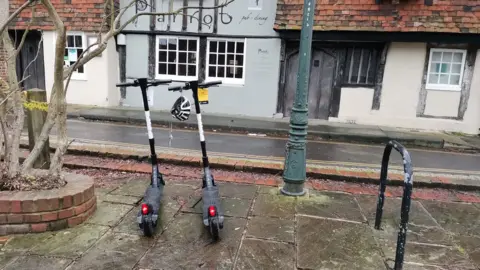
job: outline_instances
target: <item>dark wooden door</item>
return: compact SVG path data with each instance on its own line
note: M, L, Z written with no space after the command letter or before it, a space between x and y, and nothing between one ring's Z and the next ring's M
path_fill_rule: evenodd
M336 63L333 51L325 49L326 50L313 50L310 66L310 73L308 97L308 101L309 119L328 119L330 112L330 107L332 96L333 83L335 74ZM284 108L284 116L289 118L293 105L297 83L297 76L299 61L299 57L298 52L289 57L287 63L286 72Z
M46 89L45 82L44 60L43 45L41 33L38 31L29 31L17 59L17 73L19 81L25 78L21 86L26 90L34 88ZM17 47L24 32L19 30L16 34Z

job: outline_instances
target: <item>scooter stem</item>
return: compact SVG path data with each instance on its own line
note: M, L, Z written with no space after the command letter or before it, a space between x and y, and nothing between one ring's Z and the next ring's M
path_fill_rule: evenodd
M209 166L209 162L206 149L206 144L203 127L200 105L198 98L198 81L193 81L189 83L193 93L193 95L197 119L200 141L202 153L202 162L204 170L204 174L205 178L206 186L209 187L213 186L213 179L210 170Z
M151 154L152 172L152 186L157 187L159 186L158 179L160 178L163 185L163 178L162 178L158 168L158 161L157 156L155 150L155 141L152 129L151 120L148 101L147 95L148 81L146 78L139 78L138 81L141 89L144 108L148 134L150 150Z

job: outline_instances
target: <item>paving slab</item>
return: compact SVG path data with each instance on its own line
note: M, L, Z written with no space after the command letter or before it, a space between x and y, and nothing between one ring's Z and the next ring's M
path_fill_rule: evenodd
M114 190L110 192L110 194L115 195L125 195L130 196L143 197L146 189L151 181L147 178L143 179L144 178L134 178Z
M472 270L476 268L471 261L470 261L466 252L457 246L444 246L419 244L407 242L405 249L405 254L404 261L409 262L430 265L434 265L448 269L457 269ZM381 240L381 239L377 241L381 247L384 254L389 262L393 262L395 258L396 242Z
M66 257L76 257L82 254L98 240L109 228L105 226L88 224L83 224L76 227L57 232L54 236L36 244L29 252L33 254L42 255L50 255Z
M303 214L322 217L341 219L359 222L365 222L365 219L362 214L354 196L340 193L310 191L308 196L298 197L297 200L296 210L298 214Z
M131 196L120 195L104 194L100 194L102 195L97 195L97 202L105 202L121 204L136 205L142 198L143 197Z
M167 181L166 185L164 187L164 192L165 196L168 196L174 198L178 196L183 197L188 197L192 195L195 191L199 189L199 186L194 184L181 184L175 183L171 181Z
M95 187L95 190L94 190L98 200L98 196L100 196L106 194L107 194L115 189L115 188L110 187L108 188L101 188Z
M97 203L97 208L93 216L88 219L85 223L90 224L94 224L108 226L113 226L117 224L133 207L132 205L128 205L104 202Z
M120 269L131 270L140 259L149 247L153 245L154 240L142 236L108 232L100 241L69 268L69 270L78 270L115 269Z
M246 199L228 198L220 198L221 204L224 210L224 215L232 217L241 217L246 218L248 214L251 204L251 200ZM201 199L195 204L194 208L183 208L182 211L187 212L193 213L197 213L201 214L203 210L203 202Z
M245 239L242 243L238 256L235 269L295 269L295 248L293 244L289 244L271 241L267 241L255 239Z
M178 205L182 206L186 205L190 201L199 198L200 191L199 187L194 186L186 184L175 184L167 183L164 188L164 195L163 195L165 199L170 202L173 201L177 202Z
M480 235L480 209L471 204L430 201L421 201L422 204L431 215L442 227L448 231L458 235L467 235L476 236Z
M250 219L248 223L247 233L247 237L251 237L263 239L281 241L294 243L294 220L287 220L276 218L256 216Z
M274 194L280 192L281 187L262 186L259 186L258 189L258 193L261 194Z
M3 270L34 270L41 269L58 270L62 270L72 262L72 260L64 258L49 257L34 255L30 255L26 256L21 256L11 263L6 266Z
M408 241L452 246L453 244L451 236L442 228L437 223L422 206L420 202L412 200L409 215L409 219L407 237ZM395 198L386 198L384 205L381 227L381 230L373 230L375 237L392 241L396 241L398 234L400 219L401 199ZM377 200L377 196L357 196L357 200L362 210L368 221L369 226L373 229L375 222L375 217Z
M293 220L295 213L295 206L296 198L287 196L280 195L279 190L272 189L270 193L265 194L265 193L260 194L256 197L253 210L253 215L256 216L276 217L280 218Z
M246 223L246 219L232 218L226 218L224 228L220 233L221 240L213 244L209 234L203 225L200 214L180 214L175 219L159 238L158 241L152 249L148 251L144 257L139 262L138 267L145 269L170 269L174 266L179 269L232 269L235 256L237 252Z
M367 225L341 221L321 219L299 216L298 221L297 236L298 254L297 267L308 269L385 269L383 260L380 254L380 250L375 241L370 229Z
M221 196L224 197L236 198L245 199L253 199L255 195L258 188L257 186L253 185L244 184L222 183L218 183L219 188Z
M455 236L454 238L460 248L460 250L465 251L468 255L471 261L480 269L480 236Z
M0 269L4 269L2 268L4 267L15 259L18 258L13 255L7 255L2 252L0 252Z
M405 262L403 266L403 270L444 270L446 269L440 266L437 266L421 264ZM387 261L388 269L394 269L394 262L392 261Z
M0 251L5 254L14 255L21 255L27 252L35 245L40 242L42 242L54 236L55 232L46 232L44 233L20 234L12 236L8 241L1 249Z

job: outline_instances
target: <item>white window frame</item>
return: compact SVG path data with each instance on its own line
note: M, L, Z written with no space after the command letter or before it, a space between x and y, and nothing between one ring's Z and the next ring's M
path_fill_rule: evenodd
M66 43L66 47L67 49L68 37L70 35L75 35L82 36L82 48L84 52L88 46L86 46L87 42L87 38L85 32L77 31L67 31L66 34L66 39L67 39ZM87 80L86 67L86 65L83 65L84 72L83 73L79 73L75 71L72 72L71 80L83 80L81 81ZM54 51L54 56L55 54L55 48L56 40L57 36L55 34L53 39L54 45L53 47ZM84 54L85 56L88 52Z
M247 39L245 38L241 39L229 38L207 38L207 48L206 55L207 53L206 66L206 81L222 80L222 84L233 85L244 85L245 83L246 68L247 54ZM230 41L243 42L244 44L243 60L242 73L242 77L241 79L235 78L228 78L210 77L209 74L209 69L210 65L209 61L210 55L210 41L223 41L227 42Z
M198 79L199 69L199 59L200 41L199 37L179 36L173 36L157 35L155 44L156 48L155 53L155 75L156 79L169 79L177 81L189 81ZM187 40L197 40L196 57L196 72L195 76L183 76L177 75L159 74L159 39L168 39L173 38ZM178 41L177 43L177 60L178 58ZM178 75L178 61L177 64L177 73ZM168 63L167 65L167 71L168 69Z
M465 67L466 61L467 50L457 49L432 48L431 50L430 48L430 53L428 63L427 77L426 84L426 89L428 90L432 90L455 91L461 91L462 87ZM443 52L462 53L462 61L461 65L459 85L439 84L430 84L429 82L431 71L431 64L434 51L435 52ZM450 75L451 71L452 66L451 64L449 73Z

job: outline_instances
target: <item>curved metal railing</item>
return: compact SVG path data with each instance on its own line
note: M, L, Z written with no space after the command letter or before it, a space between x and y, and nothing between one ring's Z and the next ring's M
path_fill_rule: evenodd
M410 154L403 145L391 139L387 144L384 151L381 168L379 193L377 203L377 207L375 219L375 229L380 230L382 216L385 197L384 192L385 194L389 162L392 148L398 151L401 155L403 160L404 174L404 178L403 193L401 209L401 216L400 229L398 233L395 262L394 270L401 270L403 266L406 240L406 236L411 202L411 197L413 185L413 169Z

